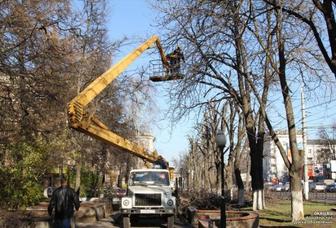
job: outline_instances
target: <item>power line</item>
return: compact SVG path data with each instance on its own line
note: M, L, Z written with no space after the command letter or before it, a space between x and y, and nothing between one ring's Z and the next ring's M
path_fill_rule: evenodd
M336 101L336 97L335 99L333 99L329 101L318 104L308 107L305 108L306 110L309 109L324 105L325 104L331 104L331 102Z
M317 126L313 126L305 127L308 129L315 129L326 128L331 129L335 127L335 126L331 124L329 125L323 125Z
M317 118L309 120L310 121L305 121L308 122L314 122L315 121L324 119L324 120L329 117L334 116L336 115L336 113L333 113L326 115L322 117Z

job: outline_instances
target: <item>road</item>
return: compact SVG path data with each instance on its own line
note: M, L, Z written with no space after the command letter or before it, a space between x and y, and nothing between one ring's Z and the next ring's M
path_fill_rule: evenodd
M77 222L76 227L81 228L96 228L94 227L101 228L112 228L121 227L121 217L119 212L117 212L113 214L111 218L107 218L103 219L96 223L78 223ZM167 226L166 222L162 219L154 218L143 218L143 219L136 221L132 221L132 227L136 228L139 227L159 228L163 228L167 227ZM176 219L174 226L174 228L189 228L193 227L189 224L186 224L182 222L178 219Z

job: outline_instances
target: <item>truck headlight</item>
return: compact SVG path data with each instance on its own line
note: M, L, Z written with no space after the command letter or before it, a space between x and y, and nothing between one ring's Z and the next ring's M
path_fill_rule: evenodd
M174 205L174 201L172 199L168 199L167 202L168 207L169 206L173 206Z
M130 202L128 201L130 200L126 199L123 201L123 204L126 208L128 206Z
M121 207L124 209L128 209L132 208L132 203L131 198L127 197L123 197L121 201Z

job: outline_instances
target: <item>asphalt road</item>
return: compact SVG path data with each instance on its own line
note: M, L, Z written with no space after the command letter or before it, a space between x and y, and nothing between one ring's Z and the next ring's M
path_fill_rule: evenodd
M167 223L165 219L155 218L139 218L135 220L131 220L132 224L132 227L144 227L159 228L163 228L167 227ZM174 227L179 228L187 228L192 227L191 225L183 223L182 221L177 218L175 218L175 220ZM121 216L119 212L118 212L114 214L113 219L114 222L113 223L116 227L120 227L121 221Z
M81 228L114 228L121 227L121 220L122 220L119 212L115 212L112 216L111 218L107 218L103 219L96 223L92 224L92 223L88 224L82 223L76 224L76 227ZM142 218L135 221L132 221L132 227L137 228L143 227L152 228L165 228L167 227L167 223L163 219L155 218ZM184 223L178 219L175 219L174 227L177 228L190 228L193 227L189 224Z

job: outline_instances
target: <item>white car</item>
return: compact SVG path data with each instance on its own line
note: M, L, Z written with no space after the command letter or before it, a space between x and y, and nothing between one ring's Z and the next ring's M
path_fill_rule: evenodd
M285 191L289 191L290 189L290 183L288 182L286 182L283 186L282 190Z
M274 191L281 192L283 187L283 184L281 183L278 184L273 186L272 190Z
M314 189L313 190L313 191L322 192L323 190L323 193L326 189L327 185L325 183L321 182L317 182L315 185Z

